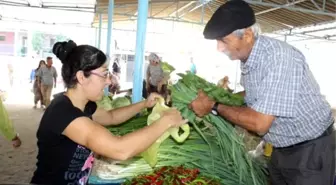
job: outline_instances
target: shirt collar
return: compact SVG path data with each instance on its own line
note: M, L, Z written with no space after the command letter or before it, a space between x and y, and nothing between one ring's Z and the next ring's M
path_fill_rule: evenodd
M261 43L263 39L262 35L261 37L260 35L256 40L254 44L251 52L246 62L241 62L241 70L243 74L249 73L248 72L256 67L260 61L259 62L259 58L261 55L261 49L262 45Z

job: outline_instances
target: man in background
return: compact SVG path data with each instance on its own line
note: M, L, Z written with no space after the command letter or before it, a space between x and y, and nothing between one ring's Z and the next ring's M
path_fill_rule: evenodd
M197 72L196 66L194 62L192 56L190 59L190 72L194 74L198 73Z
M229 79L228 75L227 77L226 75L225 77L218 81L217 86L222 88L230 92L231 94L233 91L229 86L230 82Z
M117 59L116 57L112 66L112 70L113 74L117 76L120 81L121 70L121 66L119 58L117 56Z
M50 103L50 99L53 87L56 88L57 76L57 72L55 68L55 67L52 66L53 62L52 57L47 57L47 64L46 66L42 66L36 73L36 77L40 78L41 86L41 90L45 107L46 109Z

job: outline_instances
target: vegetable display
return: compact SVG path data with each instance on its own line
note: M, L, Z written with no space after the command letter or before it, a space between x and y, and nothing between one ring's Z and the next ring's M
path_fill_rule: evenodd
M191 73L186 74L179 74L181 78L177 83L171 86L173 106L180 110L183 117L189 120L191 127L185 130L185 135L179 135L180 131L173 131L174 135L171 130L163 136L146 151L140 155L126 161L118 161L111 165L111 173L102 173L97 175L102 178L109 179L131 178L146 173L151 173L157 168L170 166L174 167L183 165L184 168L199 169L200 175L208 177L211 179L219 179L220 184L229 185L267 185L267 174L262 164L254 160L248 155L243 142L243 136L238 134L232 124L221 117L210 114L200 118L195 115L193 111L189 109L189 105L197 96L198 90L202 89L206 94L220 103L232 106L244 106L244 99L240 96L232 94L224 89L218 87ZM160 118L159 112L169 109L161 101L154 107L151 115L134 118L121 125L111 127L107 128L115 135L123 135L132 132L145 126ZM133 180L128 180L127 183L132 184ZM161 180L167 179L164 175ZM190 182L183 184L194 184ZM202 184L212 184L208 182Z
M147 174L143 174L136 177L131 180L126 181L123 185L163 185L167 184L178 185L186 184L191 185L220 185L220 181L217 179L213 178L209 178L205 176L201 176L198 168L192 169L181 166L175 167L168 166L165 166L155 170L151 173Z
M103 96L103 97L100 101L96 102L97 106L100 108L104 108L106 110L110 110L118 108L129 105L131 104L131 100L127 97L118 97L114 99L113 99L109 96Z
M197 96L199 90L202 90L211 98L223 104L233 106L241 106L245 103L243 97L231 93L223 88L218 87L214 84L208 82L195 74L189 73L185 74L178 74L181 78L178 82L171 87L173 106L180 110L182 113L183 117L187 118L194 128L208 144L209 142L204 133L209 132L214 132L221 152L219 160L212 159L214 160L212 169L216 167L215 161L221 160L223 162L229 164L224 168L232 174L230 178L237 179L236 184L245 184L262 185L267 183L265 174L262 166L258 164L247 154L242 137L238 135L233 125L221 117L211 114L207 115L202 118L197 118L194 112L189 109L189 105ZM213 147L209 144L211 154L213 151ZM205 128L200 128L206 124Z

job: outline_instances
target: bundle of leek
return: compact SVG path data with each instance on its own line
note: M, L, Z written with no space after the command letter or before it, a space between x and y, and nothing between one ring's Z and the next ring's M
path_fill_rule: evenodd
M232 124L220 117L210 114L202 118L197 118L193 111L189 109L189 105L197 96L198 90L202 89L208 96L223 104L235 106L241 106L244 102L242 97L230 93L224 89L218 87L191 73L179 74L182 78L175 84L171 86L173 106L180 110L183 116L188 119L195 129L210 146L210 152L212 163L208 163L208 171L212 174L216 174L216 169L222 171L217 175L220 177L225 174L231 174L230 179L236 180L236 184L245 184L262 185L267 183L266 176L262 166L258 164L249 157L247 153L241 136L237 134ZM200 126L210 124L211 129L215 134L216 142L220 149L216 151L215 147L205 135L205 131L202 131ZM216 156L216 152L220 151L220 155ZM223 166L219 167L221 164L226 164Z

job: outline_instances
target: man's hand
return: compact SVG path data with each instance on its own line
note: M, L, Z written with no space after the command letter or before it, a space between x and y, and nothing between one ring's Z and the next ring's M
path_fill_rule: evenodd
M21 141L19 137L17 136L13 139L12 140L12 144L14 148L17 148L21 146Z
M146 108L150 108L154 106L155 105L157 101L155 101L159 98L161 98L163 97L156 93L151 93L147 99L145 101L145 106Z
M215 103L215 101L211 99L210 99L202 90L198 92L198 95L196 99L192 101L190 105L189 105L191 109L195 112L197 116L202 117L210 113Z

